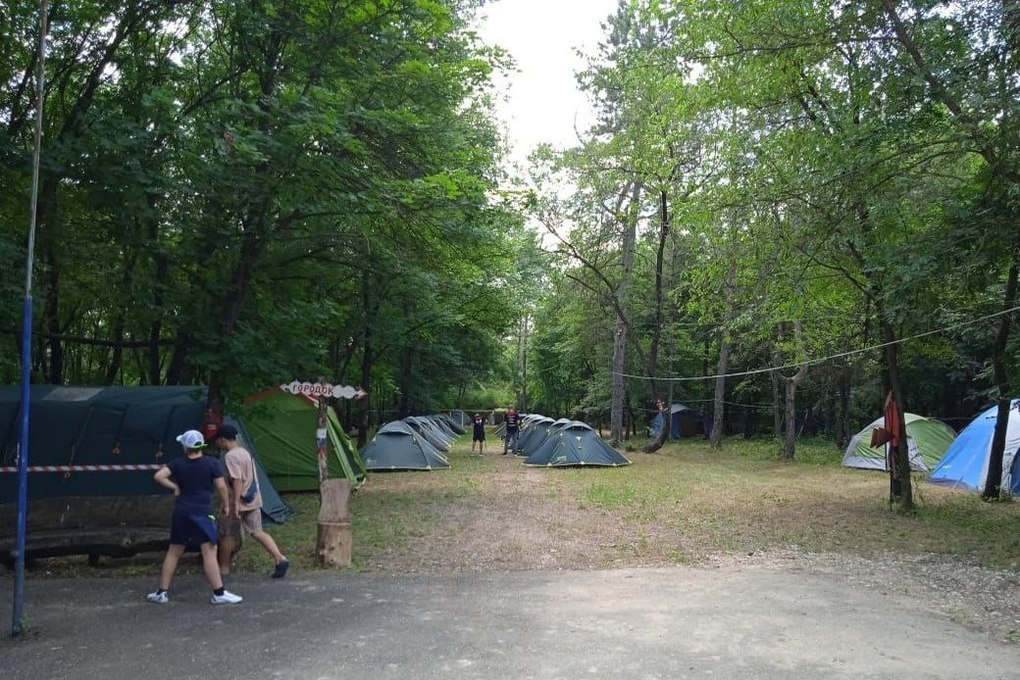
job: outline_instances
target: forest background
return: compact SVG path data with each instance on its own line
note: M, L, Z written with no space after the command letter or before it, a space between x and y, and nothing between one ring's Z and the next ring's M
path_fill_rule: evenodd
M513 66L509 54L479 41L470 24L482 3L472 0L373 0L52 2L37 225L33 382L61 384L206 384L229 405L267 386L320 376L367 389L367 400L339 404L341 416L363 441L374 425L406 414L506 406L607 425L614 443L640 438L658 400L681 402L709 414L716 443L726 434L785 436L783 453L792 458L797 434L824 433L838 445L879 414L888 393L906 410L943 419L958 429L996 400L1008 407L1019 357L1012 329L1019 251L1020 0L817 2L806 0L621 0L579 81L598 109L598 120L571 149L539 148L523 175L505 171L506 143L493 116L493 74ZM0 353L0 383L17 383L32 153L38 4L22 0L0 7L0 326L8 348Z

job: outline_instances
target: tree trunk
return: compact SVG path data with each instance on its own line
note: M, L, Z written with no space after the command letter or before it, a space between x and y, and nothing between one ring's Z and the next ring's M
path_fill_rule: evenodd
M897 338L893 328L886 320L882 312L881 304L877 304L876 308L885 346L884 350L886 381L892 393L898 412L900 439L894 449L890 464L890 502L898 502L903 511L913 511L912 486L909 464L909 451L905 420L905 411L898 369L898 345L894 344Z
M378 310L378 302L372 295L373 289L370 275L367 270L362 272L361 292L362 298L362 307L365 319L362 342L363 347L360 386L370 395L359 402L358 435L357 441L359 449L366 445L369 426L371 402L374 398L381 408L383 403L383 395L372 396L371 383L371 375L374 358L374 339L372 333L372 329Z
M617 301L618 312L617 325L614 334L614 348L612 360L612 386L610 432L610 442L612 446L618 446L624 441L623 416L623 405L625 390L625 380L623 374L626 363L627 323L626 315L627 295L632 274L635 249L641 187L637 182L633 184L627 216L624 220L621 247L622 268L619 282L614 293Z
M789 377L784 376L785 416L784 441L782 455L783 459L792 461L795 457L796 433L796 392L798 387L807 375L807 364L801 364L794 375ZM798 356L802 356L802 323L799 319L793 322L793 333Z
M659 399L658 388L654 377L658 372L658 355L662 332L665 321L663 312L664 262L665 248L670 230L670 216L668 208L668 197L666 191L660 191L659 200L659 208L660 226L656 251L653 321L648 359L648 371L651 377L649 387L653 403Z
M618 320L614 335L612 362L612 393L610 427L610 444L617 447L623 440L623 401L622 396L625 390L625 380L623 375L625 366L625 348L627 340L627 326L622 320Z
M782 399L781 378L778 371L771 371L770 376L772 387L772 398L773 424L774 428L773 435L778 441L783 431L783 410ZM778 366L780 362L773 360L774 365ZM774 349L773 356L776 353Z
M851 385L849 365L844 364L838 367L838 399L835 410L835 445L840 450L844 450L848 444L850 437L849 413Z
M1003 470L1003 462L1011 397L1010 382L1004 356L1011 326L1011 314L1004 314L1001 318L991 352L995 379L998 389L998 401L997 416L988 463L988 469L982 496L987 500L999 499ZM1020 243L1013 248L1014 257L1009 270L1003 302L1003 309L1008 310L1015 306L1018 275L1018 264L1017 260Z
M521 324L521 342L519 350L520 354L521 376L521 391L519 400L519 405L521 412L528 412L528 350L529 336L530 316L526 314L522 319Z
M795 457L796 431L796 410L795 406L796 388L796 382L791 378L786 378L784 388L785 426L782 455L783 459L792 461Z
M363 357L361 371L361 388L370 394L361 400L358 429L358 448L363 448L368 442L367 436L369 427L369 419L372 396L372 390L370 389L372 365L374 360L373 353L373 345L369 336L369 331L366 327L363 351ZM381 394L378 398L382 405Z
M713 404L713 421L710 442L712 448L720 449L724 428L724 420L726 376L729 367L730 341L729 335L734 313L734 295L736 268L736 258L732 243L728 254L729 259L724 290L724 317L720 335L720 354L716 374Z
M661 426L657 436L641 449L647 453L653 453L661 448L670 437L671 429L671 404L667 404L659 400L658 412L661 417Z

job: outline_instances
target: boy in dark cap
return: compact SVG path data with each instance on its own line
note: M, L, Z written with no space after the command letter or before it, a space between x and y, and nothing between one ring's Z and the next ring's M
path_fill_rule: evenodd
M230 424L223 424L211 439L213 445L226 450L223 458L229 480L230 492L229 508L224 508L224 515L221 519L221 542L219 548L219 569L222 574L229 573L231 562L235 552L236 532L234 525L239 524L241 529L261 545L274 560L275 565L272 578L281 578L285 576L290 566L289 560L282 554L272 536L263 530L261 519L262 500L254 460L249 451L238 444L238 430Z

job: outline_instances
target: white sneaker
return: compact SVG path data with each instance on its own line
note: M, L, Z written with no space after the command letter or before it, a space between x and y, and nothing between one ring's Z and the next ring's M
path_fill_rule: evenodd
M210 600L212 604L236 604L242 602L242 597L232 593L230 591L224 590L222 595L213 594Z
M166 604L169 602L168 593L165 591L157 591L147 594L146 599L150 602L160 604Z

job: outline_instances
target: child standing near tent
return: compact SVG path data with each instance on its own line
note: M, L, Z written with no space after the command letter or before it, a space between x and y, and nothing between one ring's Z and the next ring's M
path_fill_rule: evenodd
M216 459L203 456L205 442L202 434L195 430L188 430L175 438L183 447L184 457L172 460L169 464L160 468L154 475L155 481L173 492L175 499L170 536L170 544L163 562L158 589L147 596L148 601L159 604L169 603L168 591L180 558L188 545L200 544L204 573L213 592L211 604L235 604L241 602L242 598L224 589L218 567L216 554L217 528L214 516L209 513L213 491L219 495L224 513L228 510L229 497L221 465Z
M485 420L480 414L475 413L472 420L473 426L472 453L474 451L475 443L478 442L478 452L480 455L484 453L485 430Z
M230 481L230 495L229 508L225 508L221 524L219 552L219 569L221 574L229 574L231 561L236 551L235 529L237 524L256 541L273 557L275 564L272 578L283 578L289 569L289 560L282 554L272 536L263 530L261 519L262 501L254 461L249 451L238 444L237 439L238 432L234 426L226 424L221 426L212 439L213 444L226 450L224 461Z

